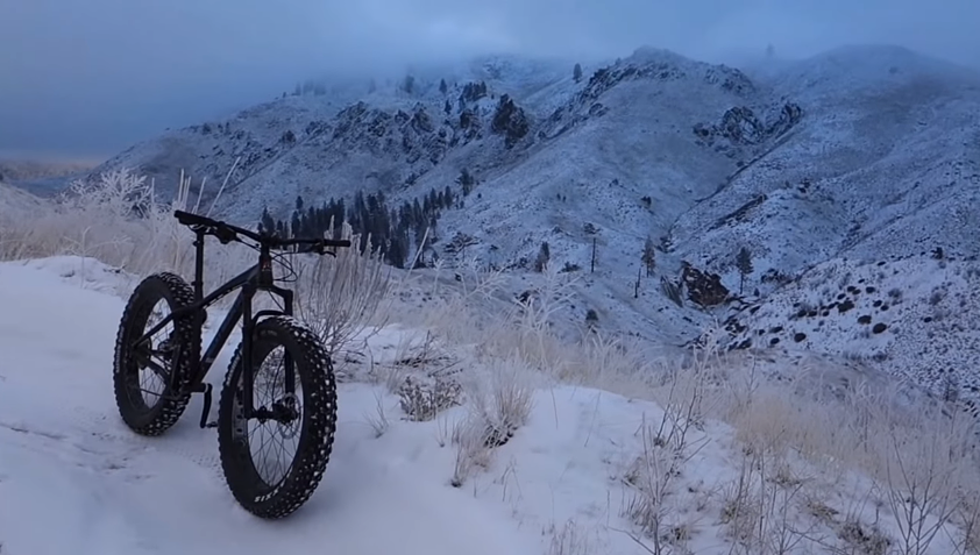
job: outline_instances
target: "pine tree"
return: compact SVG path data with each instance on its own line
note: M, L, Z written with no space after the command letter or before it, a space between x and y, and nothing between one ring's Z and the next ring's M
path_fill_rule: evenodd
M736 266L740 274L740 286L739 293L742 294L745 277L753 272L753 266L750 252L747 248L743 247L738 251L736 258Z
M291 224L291 231L293 239L300 236L302 225L299 218L300 212L295 210L292 215Z
M580 82L582 78L583 74L581 66L579 63L576 63L573 70L573 77L576 82Z
M268 210L269 209L264 207L260 222L260 227L259 225L260 232L272 234L276 231L276 224L274 220Z
M447 94L448 88L446 81L443 79L441 79L439 89L442 94L445 95Z
M475 180L466 168L463 168L460 175L456 180L456 183L460 185L463 191L463 196L469 195L475 182Z
M651 237L649 235L645 241L641 259L646 268L646 273L648 277L652 276L655 270L656 262L655 247Z
M539 252L535 261L535 271L542 272L546 270L550 257L550 248L548 242L542 242Z

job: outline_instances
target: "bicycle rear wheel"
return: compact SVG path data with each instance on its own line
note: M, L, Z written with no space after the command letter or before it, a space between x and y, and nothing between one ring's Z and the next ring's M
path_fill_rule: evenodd
M165 315L194 302L194 290L178 275L164 272L147 277L136 287L125 308L118 329L114 352L113 375L114 395L119 412L125 424L138 434L152 436L161 435L177 422L183 413L190 399L190 393L178 396L177 391L186 386L191 377L192 361L200 341L189 318L174 319L138 350L134 342Z
M262 518L275 519L287 516L304 504L317 488L330 458L336 424L336 388L331 360L314 333L288 317L277 316L260 321L255 327L251 347L253 406L257 412L249 421L244 418L242 346L236 350L224 382L219 403L218 424L219 453L227 483L236 500L248 511ZM264 448L279 455L291 447L295 448L291 460L272 460L269 453L255 453L256 448ZM287 353L292 362L294 389L292 394L286 392L286 370L285 357Z

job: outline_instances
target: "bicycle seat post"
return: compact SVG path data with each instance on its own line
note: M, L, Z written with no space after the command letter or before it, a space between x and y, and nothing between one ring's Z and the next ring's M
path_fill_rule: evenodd
M194 278L191 285L194 291L194 298L195 302L199 302L203 299L204 291L203 277L204 269L204 250L206 233L204 229L195 229L195 240L193 244L195 248L195 263Z

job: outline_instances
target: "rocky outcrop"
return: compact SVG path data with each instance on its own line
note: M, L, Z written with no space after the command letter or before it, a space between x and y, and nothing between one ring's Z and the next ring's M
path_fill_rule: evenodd
M375 155L401 158L412 166L422 160L432 165L438 164L444 157L449 146L450 136L455 131L449 126L437 125L424 106L418 104L409 112L399 110L393 113L370 107L362 101L339 112L329 148L350 151L367 151Z
M678 64L667 61L651 61L644 63L620 63L597 70L591 77L587 85L579 95L579 99L585 103L591 104L607 91L625 81L646 79L663 82L680 80L688 76L690 72L697 72L705 82L718 86L725 90L740 94L752 92L755 88L750 79L739 70L725 66L713 66L706 64L698 64L688 68L683 68Z
M714 230L736 222L742 222L747 220L749 215L753 209L763 204L769 198L764 193L755 197L741 206L737 209L719 218L709 229Z
M721 277L717 274L709 273L699 270L686 262L682 262L681 280L687 291L690 300L703 308L707 308L720 305L726 302L729 297L729 291L721 282Z
M699 78L710 85L741 96L748 95L756 90L755 86L747 76L739 70L722 65L717 66L701 63L691 63L669 53L653 53L641 55L639 59L620 61L595 71L583 89L568 103L557 108L546 121L544 128L537 133L541 139L557 137L583 121L605 115L609 109L599 100L606 92L625 82L644 80L663 83Z
M699 144L733 156L743 147L752 147L766 144L790 130L803 119L803 111L801 107L793 103L787 103L771 111L772 115L765 119L759 117L751 108L744 106L735 106L725 112L718 123L714 124L699 123L694 125L693 131Z

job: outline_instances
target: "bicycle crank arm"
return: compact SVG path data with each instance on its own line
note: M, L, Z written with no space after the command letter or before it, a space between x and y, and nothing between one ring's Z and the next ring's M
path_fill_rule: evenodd
M204 382L198 385L191 391L202 393L204 394L202 412L199 424L201 429L209 428L213 428L217 427L217 422L208 420L212 403L212 384Z

